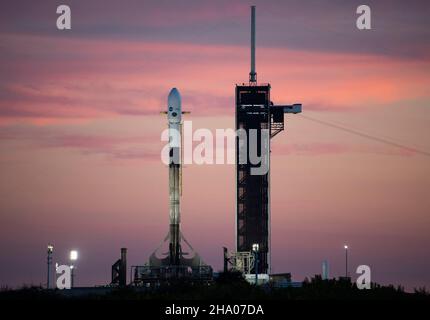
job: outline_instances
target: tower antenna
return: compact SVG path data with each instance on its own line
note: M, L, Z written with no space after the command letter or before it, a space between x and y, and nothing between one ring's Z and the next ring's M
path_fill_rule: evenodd
M255 11L256 7L255 6L251 6L251 68L249 81L252 82L257 82L256 78L255 61Z

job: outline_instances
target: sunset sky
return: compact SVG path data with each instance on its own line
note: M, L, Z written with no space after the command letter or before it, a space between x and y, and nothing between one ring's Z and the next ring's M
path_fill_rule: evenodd
M10 1L0 3L0 285L44 284L46 280L46 244L54 244L54 262L67 263L69 249L79 249L76 277L77 286L107 284L110 280L110 267L119 257L121 247L129 248L129 265L143 265L168 231L168 170L159 157L163 144L160 137L168 122L160 112L166 110L167 94L175 86L182 94L183 108L192 112L184 118L193 121L193 128L234 128L234 84L248 81L249 68L249 5L257 5L257 72L259 81L271 83L273 101L278 104L303 103L303 115L286 115L286 130L272 141L271 166L272 272L291 272L295 281L321 273L321 262L326 259L330 265L330 275L336 277L344 274L344 242L350 246L350 272L363 263L372 267L372 280L384 284L401 284L410 289L430 283L430 1L226 1L116 1L112 0ZM214 270L222 269L222 246L234 249L235 181L233 165L187 165L184 169L184 190L182 200L182 229L187 239ZM365 2L372 9L372 30L361 31L356 28L356 7ZM72 30L58 31L56 9L59 4L69 4L72 14ZM409 147L401 148L312 121L308 117L333 124Z

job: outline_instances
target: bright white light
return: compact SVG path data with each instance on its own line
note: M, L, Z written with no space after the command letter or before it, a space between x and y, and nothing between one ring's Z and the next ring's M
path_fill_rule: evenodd
M72 250L71 252L70 250L70 260L74 261L78 259L78 252L76 250Z
M52 245L48 245L47 248L49 253L52 253L53 251L53 246Z
M348 246L346 245L344 245L344 249L348 249Z
M259 244L254 244L252 245L252 249L254 252L258 252L259 250Z

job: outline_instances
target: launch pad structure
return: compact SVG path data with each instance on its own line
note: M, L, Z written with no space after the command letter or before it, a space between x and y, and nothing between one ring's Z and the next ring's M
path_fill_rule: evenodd
M235 121L236 131L246 132L245 137L237 135L235 145L236 158L235 169L236 190L235 225L235 251L229 253L224 247L224 271L232 270L239 271L250 281L255 274L255 283L259 284L258 278L269 281L271 272L270 221L271 217L270 198L270 167L271 139L284 130L284 113L301 113L302 104L282 105L275 105L271 100L269 83L258 83L255 65L255 6L251 6L251 67L248 83L237 84L235 90ZM205 263L184 237L180 229L180 206L182 170L182 112L181 98L178 90L174 87L169 94L167 112L169 131L169 175L170 225L168 233L164 240L151 256L145 266L132 266L132 285L151 285L175 281L181 279L193 282L210 282L213 277L213 269ZM262 162L256 164L251 160L255 151ZM119 260L113 271L124 270L123 263ZM124 283L124 275L114 278ZM245 151L246 161L239 161ZM263 163L267 166L265 171L260 170ZM167 248L162 250L164 244Z
M302 104L282 105L274 105L270 96L271 85L267 83L258 83L255 65L255 6L251 6L251 69L248 83L238 84L235 91L236 102L235 115L236 130L246 130L246 142L236 139L236 252L231 253L229 259L233 269L244 269L236 265L238 260L243 265L243 256L253 256L255 261L249 265L245 273L249 272L254 274L269 275L271 270L270 257L270 167L271 139L284 130L284 113L301 113ZM258 174L252 173L260 164L251 164L250 159L250 143L257 143L256 149L259 156L266 160L268 168L264 173ZM238 160L243 147L247 153L247 162L241 164ZM250 131L256 132L257 139L250 141Z

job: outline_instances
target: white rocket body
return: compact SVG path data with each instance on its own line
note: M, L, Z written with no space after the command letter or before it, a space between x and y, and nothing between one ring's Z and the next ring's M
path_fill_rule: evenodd
M212 275L212 268L204 263L198 254L192 247L182 234L180 230L180 206L182 171L182 159L181 155L182 151L182 114L187 113L182 111L181 98L179 91L175 88L172 88L168 96L167 107L167 112L161 112L167 114L169 141L168 145L169 149L169 228L168 234L158 248L151 254L148 264L141 273L145 277L150 276L151 280L161 277L193 277L202 275L210 278ZM168 252L166 252L164 245L168 242ZM185 247L185 251L181 250Z
M181 143L181 131L182 127L181 122L182 113L181 98L179 91L174 87L170 92L168 98L168 108L167 112L169 133L169 156L170 160L169 167L169 190L170 210L169 214L170 220L169 245L170 265L180 265L181 250L180 243L180 216L181 176Z

